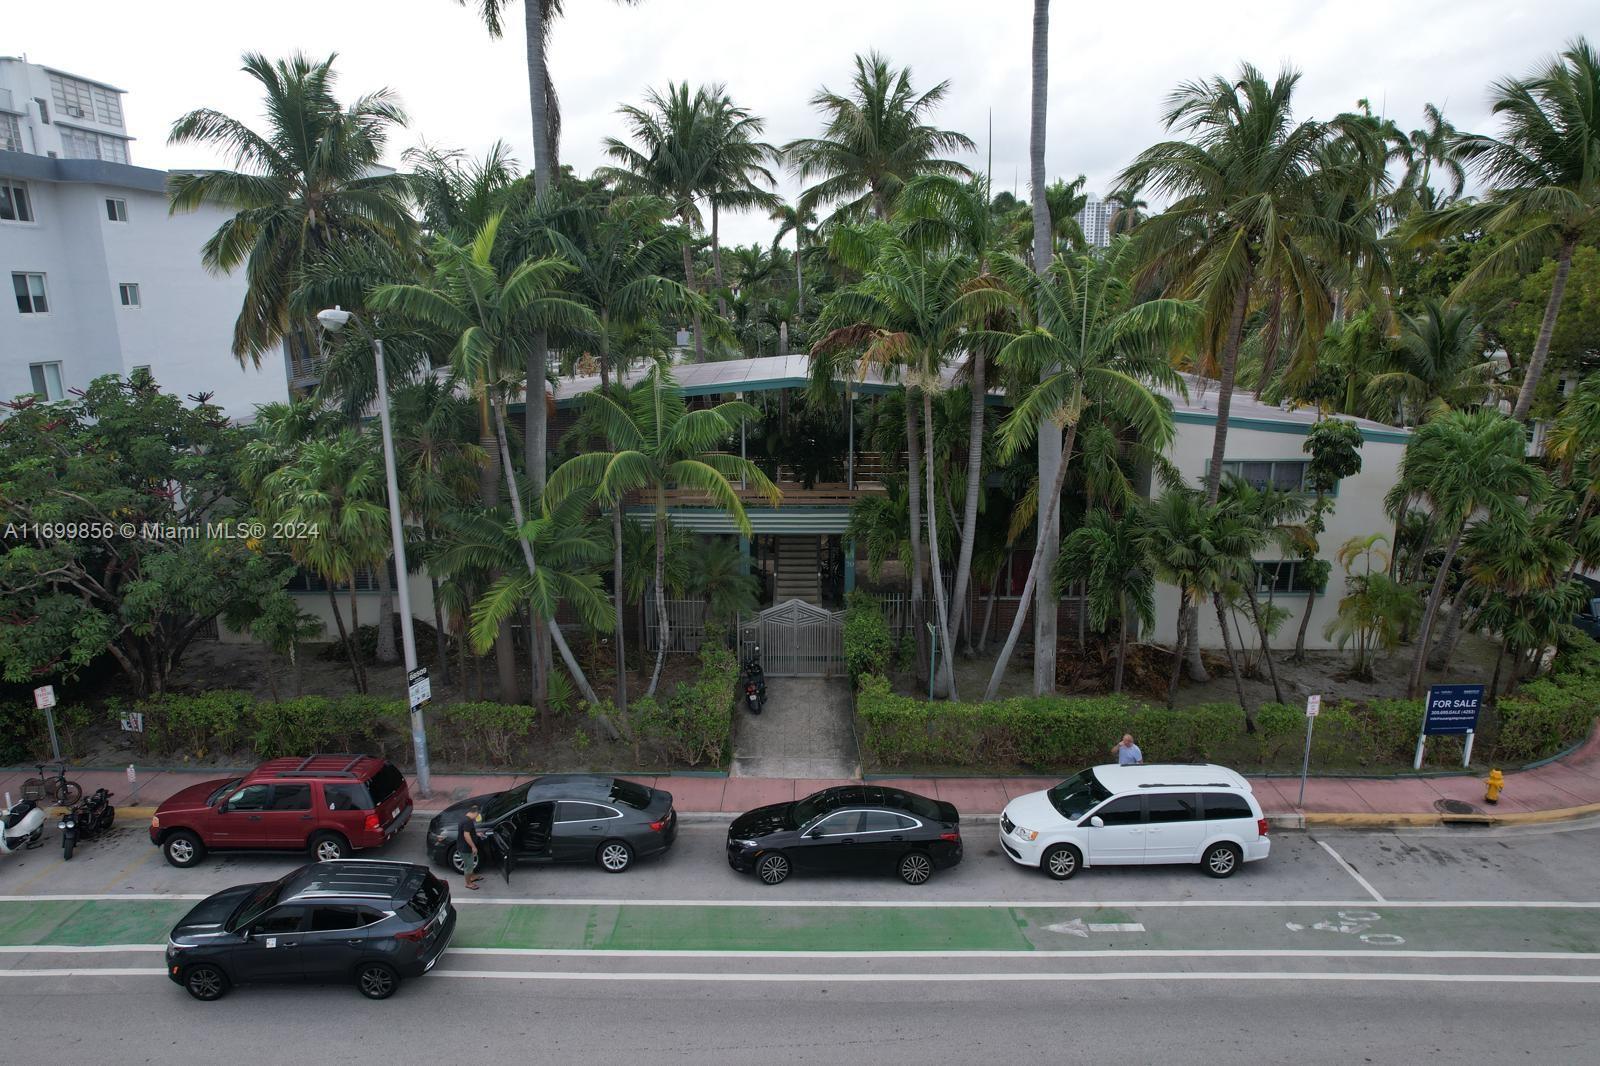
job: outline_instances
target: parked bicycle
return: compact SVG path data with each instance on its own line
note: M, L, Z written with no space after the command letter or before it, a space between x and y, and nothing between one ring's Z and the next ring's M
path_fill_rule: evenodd
M68 806L75 805L84 795L80 784L65 777L64 766L56 767L53 776L45 774L45 764L36 764L39 773L38 777L24 780L21 788L23 797L33 801Z

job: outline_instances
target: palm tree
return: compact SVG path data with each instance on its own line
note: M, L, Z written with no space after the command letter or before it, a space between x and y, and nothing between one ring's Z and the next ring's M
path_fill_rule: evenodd
M172 213L211 205L235 211L202 246L202 261L209 270L227 274L244 265L247 279L244 302L235 325L232 349L236 358L259 366L260 356L298 328L311 345L318 333L313 321L293 322L290 296L304 268L343 242L367 238L390 244L404 244L416 228L406 206L406 178L396 173L376 173L391 128L407 121L393 93L386 89L365 95L343 108L334 95L333 55L317 63L300 54L275 63L252 51L243 56L243 70L261 84L271 127L261 134L240 121L212 109L193 110L173 123L168 144L204 143L224 152L235 169L175 172L167 178Z
M1166 356L1171 346L1191 331L1200 311L1193 303L1165 298L1138 303L1131 284L1134 251L1128 238L1120 238L1102 255L1058 259L1043 275L1032 274L1015 258L1001 268L1009 285L1025 294L1030 322L1005 344L997 358L1019 381L1040 383L1017 400L998 433L1002 460L1035 440L1059 449L1061 458L1048 485L1041 481L1037 523L1041 529L1058 529L1061 494L1080 424L1091 407L1099 404L1107 415L1131 427L1135 436L1149 448L1164 449L1173 435L1170 404L1150 390L1151 383L1176 387L1178 381ZM1019 608L991 676L985 699L994 699L1027 614ZM1034 594L1044 565L1053 566L1053 554L1036 550L1021 597L1024 604ZM1047 685L1041 683L1037 653L1034 686L1039 695L1053 688L1053 668ZM1050 625L1049 662L1054 663L1054 624Z
M1486 279L1531 273L1541 261L1554 257L1556 270L1535 346L1529 358L1512 418L1526 420L1546 361L1576 247L1600 234L1600 105L1600 57L1581 36L1534 75L1497 82L1493 92L1493 111L1502 117L1502 136L1468 135L1459 138L1457 150L1491 188L1481 201L1455 205L1419 218L1413 232L1421 239L1474 230L1502 236L1501 244L1462 279L1460 289L1468 289Z
M758 588L755 578L745 572L746 564L737 544L731 538L719 537L698 543L685 555L685 591L705 601L705 619L712 622L725 622L742 615L753 614L759 605Z
M1425 297L1419 314L1399 314L1399 334L1392 357L1394 369L1373 375L1365 385L1369 404L1381 398L1393 405L1402 424L1419 423L1450 410L1470 409L1494 400L1509 398L1509 387L1498 381L1496 361L1486 357L1483 329L1468 307L1449 304L1434 296Z
M1389 152L1389 159L1403 162L1406 171L1394 193L1395 213L1404 218L1414 209L1433 210L1449 205L1460 198L1465 188L1466 170L1459 153L1460 132L1443 117L1442 110L1430 102L1424 105L1424 126L1397 140ZM1442 170L1448 182L1447 190L1442 192L1432 186L1434 168Z
M797 314L803 317L805 306L805 292L802 263L808 237L818 221L814 207L802 198L792 205L781 203L771 210L769 216L771 220L778 222L779 226L772 240L772 247L775 253L784 236L791 232L795 234L795 254L794 258L797 304Z
M1053 256L1051 217L1045 178L1045 154L1047 125L1049 0L1034 0L1031 53L1030 134L1029 148L1033 270L1042 280L1048 274ZM1058 638L1058 602L1051 582L1041 582L1030 572L1034 598L1034 693L1043 694L1054 692L1056 651ZM1062 438L1049 412L1042 412L1034 431L1037 443L1037 487L1041 493L1046 485L1061 485L1070 453L1062 451ZM1035 566L1053 568L1060 541L1059 499L1038 509L1036 523ZM1014 646L1019 625L1014 621L996 673L997 679ZM1059 369L1055 364L1041 364L1036 381ZM1027 590L1018 603L1017 616L1026 614ZM992 699L998 685L992 678L987 697Z
M1108 229L1111 236L1130 235L1138 225L1145 220L1144 210L1149 204L1138 196L1140 190L1136 188L1119 188L1107 194L1106 200L1117 205L1111 217Z
M703 190L711 208L710 236L714 279L718 294L718 313L726 317L727 311L719 232L719 216L722 209L736 210L764 209L770 212L782 206L782 200L769 189L776 184L776 178L765 164L780 158L778 148L754 138L764 130L764 120L735 105L720 83L706 90L707 109L716 134L711 153L711 169Z
M1222 505L1207 501L1201 492L1184 488L1169 489L1149 507L1147 543L1158 580L1178 587L1180 598L1173 657L1166 702L1169 709L1173 708L1186 643L1198 645L1198 612L1189 609L1237 579L1254 577L1242 571L1250 566L1247 554L1242 560L1234 551L1234 538ZM1231 643L1225 623L1221 630L1232 663ZM1246 705L1247 728L1253 728ZM1240 701L1245 704L1241 685Z
M1112 692L1122 692L1128 629L1133 622L1147 629L1155 624L1154 599L1154 564L1149 555L1149 536L1142 509L1136 506L1119 516L1099 507L1089 512L1081 525L1064 539L1055 575L1058 592L1073 585L1082 585L1089 624L1102 633L1114 624L1118 633L1117 660Z
M386 285L372 292L368 305L379 311L392 312L456 338L449 357L454 373L487 400L493 411L496 443L516 529L524 534L517 539L529 578L535 580L537 565L506 435L506 395L517 385L524 353L519 347L536 326L598 332L599 324L592 312L564 294L560 287L574 268L557 257L527 261L503 270L494 253L502 215L495 213L480 228L469 245L460 244L447 235L436 237L430 250L432 272L427 284ZM552 617L535 613L536 629L546 622L553 641L583 698L594 704L599 701ZM549 670L541 655L542 633L537 631L533 642L535 697L542 705Z
M822 88L810 103L825 116L826 125L821 137L796 139L782 149L799 180L822 179L805 191L802 198L810 205L842 201L846 216L859 218L870 213L884 221L901 187L918 174L935 173L968 176L970 170L958 162L939 157L944 151L975 151L975 144L963 134L930 126L926 120L942 101L949 87L947 80L918 95L912 87L910 68L895 70L883 55L874 52L856 56L851 95L843 96Z
M1421 618L1408 685L1408 697L1419 696L1433 625L1453 563L1469 523L1484 515L1497 521L1537 495L1546 483L1525 460L1526 435L1519 423L1496 412L1480 411L1471 413L1450 412L1418 428L1401 460L1400 477L1386 500L1394 511L1405 501L1419 500L1427 504L1437 527L1449 537Z
M1364 537L1353 537L1340 547L1336 557L1346 572L1347 595L1341 599L1336 615L1324 627L1325 636L1336 641L1340 649L1354 642L1351 678L1369 681L1373 679L1372 654L1375 650L1393 651L1398 646L1401 636L1415 620L1418 611L1416 598L1411 588L1393 579L1382 569L1388 565L1385 553L1377 546L1387 540L1381 533ZM1380 560L1378 571L1373 568L1374 556ZM1365 570L1357 574L1356 569L1363 562Z
M750 523L732 481L738 478L776 506L781 494L755 463L719 449L737 429L740 420L760 417L755 407L741 401L724 402L713 407L688 410L682 390L665 367L658 363L628 393L624 404L617 396L596 392L584 394L584 415L601 431L613 450L584 453L565 462L552 476L546 493L550 506L559 506L566 497L591 487L596 501L619 510L629 492L645 491L653 498L656 553L654 592L659 628L658 654L646 696L654 696L671 633L666 610L665 572L668 531L667 492L684 490L705 495L716 506L730 514L741 533L751 535Z
M1118 178L1119 187L1146 187L1173 200L1167 210L1143 223L1140 236L1152 264L1172 278L1176 291L1199 300L1205 311L1205 347L1216 353L1220 374L1213 451L1205 482L1208 501L1217 500L1242 333L1254 286L1266 278L1284 280L1284 298L1311 336L1321 336L1332 310L1321 262L1333 259L1351 260L1372 248L1370 229L1324 210L1328 201L1343 190L1380 181L1382 152L1362 118L1346 114L1329 121L1293 121L1292 98L1299 72L1285 70L1272 83L1247 63L1237 77L1185 83L1169 97L1166 127L1192 136L1189 141L1165 141L1146 150ZM1323 150L1336 139L1349 143L1354 150L1331 157Z
M1331 568L1320 556L1320 537L1326 528L1326 517L1330 506L1329 495L1342 479L1360 473L1362 462L1359 451L1365 441L1355 423L1336 419L1323 419L1314 424L1307 434L1301 449L1311 457L1306 469L1304 488L1314 493L1304 530L1305 536L1299 543L1297 563L1303 582L1309 589L1291 660L1303 663L1305 654L1305 638L1318 592L1325 584Z

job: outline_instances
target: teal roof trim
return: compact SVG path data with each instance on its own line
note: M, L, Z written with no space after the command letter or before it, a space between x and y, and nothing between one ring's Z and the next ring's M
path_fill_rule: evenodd
M1230 417L1228 425L1248 429L1305 436L1315 423L1288 422L1248 417ZM1376 429L1358 426L1365 440L1376 442L1406 444L1410 439L1410 434L1404 430L1394 429ZM1174 422L1202 425L1216 425L1216 414L1187 411L1173 411Z

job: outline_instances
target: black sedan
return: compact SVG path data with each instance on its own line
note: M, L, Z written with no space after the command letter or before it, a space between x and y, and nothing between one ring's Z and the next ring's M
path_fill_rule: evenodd
M458 840L459 827L469 806L480 806L479 836L492 841L505 872L518 865L564 862L594 862L607 872L620 873L630 868L635 859L664 853L675 840L677 821L670 793L621 779L595 775L559 774L539 777L505 791L474 797L451 806L430 821L427 832L427 850L432 860L460 871L463 867Z
M419 977L433 967L451 939L456 921L448 886L422 865L372 860L333 860L305 865L276 881L236 886L210 896L194 907L171 931L165 956L168 976L199 1000L217 1000L233 985L255 982L354 982L363 995L376 1000L389 997L404 977Z
M894 873L913 886L927 882L935 869L954 867L963 856L958 813L954 805L897 789L872 786L843 786L820 791L799 801L761 807L739 816L728 829L727 860L736 872L754 872L765 884L778 885L793 871L836 873Z

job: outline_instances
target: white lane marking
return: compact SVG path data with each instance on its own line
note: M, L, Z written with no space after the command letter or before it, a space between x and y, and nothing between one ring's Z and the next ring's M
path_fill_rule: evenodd
M1347 873L1371 895L1372 899L1379 903L1387 903L1384 897L1332 847L1324 841L1318 840L1317 842L1336 862Z
M0 946L0 954L96 954L126 952L160 952L165 950L165 944L121 944L88 946L66 945L28 945Z
M1078 900L1070 902L1043 900L976 901L956 900L793 900L776 898L733 900L684 899L550 898L466 898L452 895L452 903L461 905L772 908L777 909L885 909L1011 909L1060 910L1166 908L1319 908L1332 909L1369 907L1374 900ZM1527 909L1600 910L1600 901L1444 900L1383 900L1386 909ZM165 900L176 901L203 900L210 895L199 893L120 893L116 894L0 895L0 903L28 903L69 901Z
M31 978L54 977L109 977L132 976L166 976L165 968L129 967L127 968L80 968L12 969L0 970L0 977L26 977Z
M1095 933L1115 933L1120 932L1137 933L1146 932L1143 923L1088 923L1088 931Z

